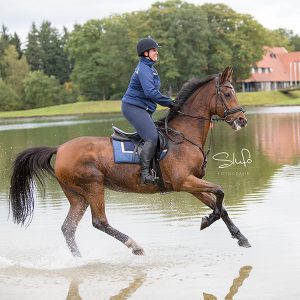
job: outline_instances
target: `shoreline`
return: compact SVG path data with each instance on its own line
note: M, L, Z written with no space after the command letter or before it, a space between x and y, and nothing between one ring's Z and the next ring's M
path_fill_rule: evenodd
M106 115L121 114L121 109L120 111L102 112L97 112L75 113L71 113L63 114L65 113L57 114L48 114L40 115L36 114L32 115L25 115L21 116L19 115L5 116L1 116L1 111L0 114L0 122L3 121L18 119L42 119L53 118L74 117L89 116ZM300 104L295 105L243 105L243 108L245 108L247 114L247 109L252 108L250 109L261 108L283 108L296 107L300 107ZM165 108L161 109L157 109L157 112L165 110L163 109Z
M73 116L105 114L121 113L121 100L100 100L94 101L78 102L58 105L27 110L9 111L0 111L0 120L3 120L19 118L33 118L54 117ZM246 108L265 107L275 107L296 106L300 106L300 91L296 91L285 93L276 91L272 92L239 93L238 94L238 100L240 105ZM161 111L167 108L158 105L157 110Z

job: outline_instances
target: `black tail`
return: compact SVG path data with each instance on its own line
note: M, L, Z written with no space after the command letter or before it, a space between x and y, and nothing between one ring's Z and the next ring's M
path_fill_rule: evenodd
M11 181L9 200L10 204L10 211L12 210L14 223L24 225L27 219L28 218L27 224L30 224L33 215L34 207L34 180L35 178L44 189L44 184L42 176L50 174L55 176L54 171L50 163L52 155L57 152L57 148L43 147L34 148L28 149L18 154L13 164L13 171Z

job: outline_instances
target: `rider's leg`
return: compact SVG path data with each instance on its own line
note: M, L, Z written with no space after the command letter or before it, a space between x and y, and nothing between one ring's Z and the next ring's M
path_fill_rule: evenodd
M140 156L142 165L141 172L141 183L155 183L158 178L151 172L150 168L151 162L156 152L156 145L152 143L151 139L144 142L143 148Z
M141 162L142 166L141 173L141 183L154 183L157 179L150 170L151 161L155 155L158 138L158 134L157 129L152 118L152 116L149 112L142 108L131 105L126 103L122 103L122 111L124 116L128 120L138 133L145 142L142 150L141 157Z

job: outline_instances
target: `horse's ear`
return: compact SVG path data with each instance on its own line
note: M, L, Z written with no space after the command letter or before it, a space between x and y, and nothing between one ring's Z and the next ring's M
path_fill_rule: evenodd
M232 79L232 75L233 71L232 67L226 67L224 71L222 72L220 80L221 84L227 82L225 81L230 81L231 83Z

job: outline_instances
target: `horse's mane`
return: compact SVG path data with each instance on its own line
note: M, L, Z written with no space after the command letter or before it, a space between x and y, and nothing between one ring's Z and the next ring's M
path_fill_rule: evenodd
M193 78L184 83L182 87L178 93L175 102L175 106L171 109L169 110L167 115L164 117L155 122L158 126L163 124L166 118L169 120L173 119L176 115L177 113L183 105L197 89L209 82L218 76L220 75L218 74L212 74L214 75L210 75L205 78L201 79L197 78Z

